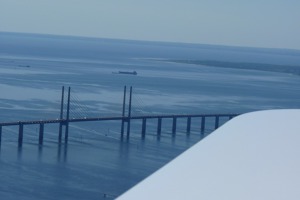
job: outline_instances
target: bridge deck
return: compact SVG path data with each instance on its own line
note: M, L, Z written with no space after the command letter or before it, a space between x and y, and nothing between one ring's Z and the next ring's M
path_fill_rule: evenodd
M231 118L236 116L239 114L174 114L172 115L148 115L130 116L132 117L124 116L116 116L110 117L112 116L102 117L96 117L76 118L72 118L68 120L66 119L57 119L37 120L22 121L8 122L4 122L0 123L0 126L13 126L23 124L23 125L38 124L47 124L56 123L73 122L77 122L98 121L103 121L122 120L143 119L157 119L162 118L160 119L169 118L187 118L192 117L190 118L201 117L227 117Z

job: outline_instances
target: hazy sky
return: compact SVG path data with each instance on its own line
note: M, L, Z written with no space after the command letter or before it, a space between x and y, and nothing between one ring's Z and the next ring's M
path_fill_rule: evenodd
M40 33L85 36L157 41L167 41L244 46L287 48L300 49L300 0L294 0L150 0L54 0L0 0L0 31Z

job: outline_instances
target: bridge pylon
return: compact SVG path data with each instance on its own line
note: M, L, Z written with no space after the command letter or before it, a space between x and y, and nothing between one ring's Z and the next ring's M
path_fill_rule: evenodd
M124 87L123 103L122 110L122 114L121 131L121 136L123 139L124 135L124 131L125 121L127 124L127 139L129 139L130 135L131 116L132 102L132 86L130 86L129 97L128 109L128 113L126 117L126 98L127 88L125 85Z
M60 120L61 120L59 124L59 129L58 142L60 143L62 142L62 138L63 126L65 126L65 142L67 145L68 141L69 125L70 103L71 91L71 87L68 87L67 107L66 110L66 119L64 119L64 102L65 90L63 85L62 87L61 103L60 112Z

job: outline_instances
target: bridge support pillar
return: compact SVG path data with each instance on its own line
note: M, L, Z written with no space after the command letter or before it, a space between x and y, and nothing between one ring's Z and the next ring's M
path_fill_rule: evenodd
M147 120L148 119L144 118L142 120L142 139L146 138L145 137L146 131L146 124Z
M62 133L63 125L61 121L59 124L59 129L58 142L61 143L62 137Z
M64 91L64 86L62 86L61 102L60 114L60 118L61 120L63 119L64 109L64 93L65 89ZM61 143L62 135L62 128L63 124L61 121L59 124L59 129L58 142Z
M205 132L205 119L206 121L205 116L202 116L201 123L201 134L204 134Z
M121 136L123 139L124 133L124 128L125 120L124 118L125 114L126 100L126 86L124 86L123 102L122 111L122 116L123 118L121 124Z
M131 114L132 100L132 86L130 87L129 102L128 114L127 125L127 138L128 140L130 136L130 132L131 118Z
M19 126L19 133L18 142L18 146L21 147L23 142L23 124L20 123Z
M1 147L2 137L2 126L0 124L0 145Z
M43 144L44 130L44 125L45 124L41 123L39 129L39 145L42 145Z
M130 130L131 126L130 128L131 123L130 122L130 118L128 118L127 125L127 138L131 137L130 136Z
M216 130L219 126L219 116L216 116L215 119L215 128Z
M173 117L172 133L174 137L175 133L176 135L177 122L177 118L175 117Z
M162 122L162 118L158 118L157 132L157 136L160 137L161 135L161 128Z
M69 122L68 122L64 125L66 126L65 129L65 144L69 143L68 142L69 126Z
M191 128L191 117L188 117L187 120L187 131L186 131L189 135Z
M70 101L71 91L71 87L68 88L68 93L67 108L67 115L66 117L67 121L65 125L66 126L65 131L65 144L69 143L68 142L69 126L69 121L70 105Z
M121 137L125 136L124 135L124 129L125 121L126 120L122 119L121 128Z

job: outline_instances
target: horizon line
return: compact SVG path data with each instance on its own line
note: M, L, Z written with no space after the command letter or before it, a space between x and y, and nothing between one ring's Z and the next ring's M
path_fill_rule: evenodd
M300 49L293 48L289 48L269 47L247 46L234 45L218 44L198 43L187 42L171 41L148 40L137 39L123 38L116 38L100 37L92 36L74 35L60 34L50 33L22 32L4 31L0 31L0 35L2 33L6 34L25 35L33 35L50 37L71 38L91 39L96 40L114 40L127 41L144 42L165 43L173 44L190 45L195 45L215 47L235 48L240 49L238 48L247 49L251 49L272 50L283 50L296 51L300 51Z

